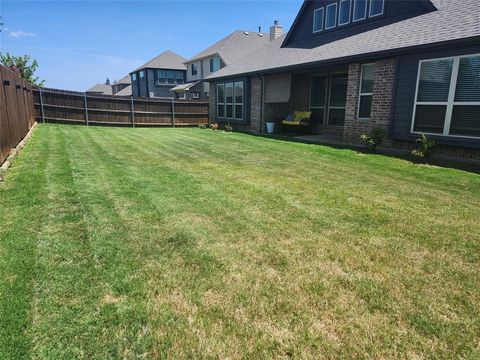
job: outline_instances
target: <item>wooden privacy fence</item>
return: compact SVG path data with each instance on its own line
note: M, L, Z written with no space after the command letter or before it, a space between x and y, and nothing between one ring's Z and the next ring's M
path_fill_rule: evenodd
M14 72L7 68L0 66L0 164L2 164L8 156L10 152L27 134L35 122L35 112L33 104L33 95L32 86L26 82Z
M208 123L208 102L186 101L170 99L149 99L100 95L90 95L80 92L52 89L34 90L36 117L39 122L53 122L101 125L154 126L192 126Z

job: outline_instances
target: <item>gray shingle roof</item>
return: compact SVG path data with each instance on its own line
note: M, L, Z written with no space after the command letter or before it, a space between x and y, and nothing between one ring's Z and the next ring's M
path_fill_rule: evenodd
M119 80L113 83L113 85L127 84L131 84L131 79L130 75L126 75L126 76Z
M129 85L115 94L113 95L118 96L131 96L132 94L132 87L133 86Z
M432 12L351 36L346 38L331 42L312 49L298 48L281 48L285 35L267 44L255 52L255 56L247 56L206 77L206 79L213 79L265 71L286 69L291 67L332 61L338 59L398 50L403 48L420 47L425 45L471 38L480 37L480 11L479 0L431 0L438 10Z
M190 63L215 54L218 54L226 64L230 64L255 51L267 44L269 41L269 35L262 33L260 37L258 32L254 32L239 30L237 30L208 48L204 50L187 61L185 63Z
M146 68L163 69L182 70L186 70L186 67L184 63L187 59L181 56L170 50L167 50L135 70L133 72Z
M86 91L86 92L91 93L95 93L105 95L112 95L112 89L111 85L101 84L96 84L96 85Z

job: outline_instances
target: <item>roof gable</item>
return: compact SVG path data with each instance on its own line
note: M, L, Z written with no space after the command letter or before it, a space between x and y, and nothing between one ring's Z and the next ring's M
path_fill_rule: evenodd
M132 73L140 70L149 68L158 69L186 70L186 65L185 67L184 63L187 59L183 57L170 50L167 50L138 68L131 72Z
M303 47L317 47L326 43L367 31L396 22L437 10L437 6L431 2L440 3L444 0L408 0L404 1L390 0L384 0L384 13L380 16L371 17L367 15L365 19L353 22L353 0L351 0L350 16L351 18L347 24L343 25L338 25L329 30L324 29L316 33L313 32L313 23L314 11L321 8L326 9L328 5L336 3L339 9L340 0L305 0L295 20L282 45L282 46ZM370 4L370 0L367 0L367 14Z
M462 46L473 43L479 44L480 38L480 8L477 0L432 0L439 11L431 11L424 14L355 34L351 36L329 42L316 47L282 46L285 36L271 42L255 53L255 57L249 56L206 77L207 80L223 78L230 78L252 74L275 73L308 67L363 60L371 60L376 58L401 54L407 51L412 51L436 48L444 48L448 46Z
M196 55L187 61L186 62L187 64L212 56L217 55L227 65L262 47L269 42L269 38L268 34L241 30L237 30Z

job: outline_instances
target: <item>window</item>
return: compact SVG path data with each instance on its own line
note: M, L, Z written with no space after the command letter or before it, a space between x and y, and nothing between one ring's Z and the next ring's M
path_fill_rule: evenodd
M337 21L337 3L333 3L329 5L328 5L326 9L326 14L325 29L330 29L336 27Z
M370 10L369 17L374 17L382 15L384 12L384 1L386 0L371 0L370 6Z
M191 74L192 76L196 76L198 73L198 63L192 63L191 66Z
M416 99L411 131L449 136L480 137L480 55L473 56L463 56L441 59L420 61L417 83Z
M367 0L354 0L353 13L353 22L358 21L366 19L367 15Z
M234 101L235 105L234 110L234 118L238 120L242 120L243 118L243 82L235 82L234 85Z
M135 73L134 72L131 76L133 82L136 82L137 80L137 74Z
M192 98L195 99L199 99L200 97L200 93L196 92L193 92L192 94Z
M239 81L237 82L231 82L217 85L217 118L243 120L244 116L244 81Z
M178 94L178 98L184 100L186 99L186 94L187 93L183 92Z
M323 30L324 14L324 7L317 9L314 12L313 31L315 34L316 32L320 32Z
M312 120L315 120L319 124L324 124L327 94L327 83L328 77L325 75L321 75L312 77L311 81L310 100L310 109L312 112Z
M169 70L168 72L167 70L167 83L170 85L174 85L176 80L175 75L176 77L175 71L173 71Z
M139 72L139 76L140 78L144 78L144 71L143 70Z
M166 84L167 80L167 74L165 70L158 70L157 73L157 83L158 85L162 85Z
M338 24L339 26L347 24L350 22L351 10L351 0L344 0L340 1L339 11L339 15Z
M176 83L179 84L183 84L184 82L184 72L182 71L176 71L175 78L176 76Z
M232 119L233 117L233 106L234 100L233 87L233 83L226 83L225 86L225 99L226 111L225 118Z
M210 61L210 72L212 73L218 71L220 68L220 60L217 58L211 58Z
M225 115L225 85L223 84L218 84L217 87L217 116L222 119Z
M364 64L362 67L360 87L359 95L358 108L358 119L370 119L371 113L372 102L373 92L374 74L375 66L374 64Z
M344 126L346 107L347 90L348 82L348 74L342 74L332 74L330 78L330 93L329 97L328 120L328 125L335 126Z

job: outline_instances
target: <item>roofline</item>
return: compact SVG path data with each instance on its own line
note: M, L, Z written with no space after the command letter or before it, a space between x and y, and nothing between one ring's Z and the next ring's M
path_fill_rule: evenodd
M280 67L271 69L259 70L223 76L209 78L203 79L207 82L211 81L214 82L221 80L249 76L255 76L279 73L295 70L300 70L322 65L322 66L355 61L371 60L377 58L387 56L396 56L405 54L418 52L418 50L430 50L438 47L442 47L446 46L450 47L454 47L462 45L478 44L480 40L480 36L476 36L474 37L464 38L420 45L405 47L396 49L386 50L349 56L343 57L339 57L326 60L316 61Z
M226 66L227 63L223 57L222 57L218 51L210 54L208 54L204 56L196 58L193 58L184 62L185 65L188 64L194 63L205 59L210 57L214 55L217 55L222 61Z
M297 15L284 40L282 43L281 47L284 47L282 46L286 45L290 38L292 30L295 29L296 26L301 16L301 15L309 0L304 0L304 1L300 9L297 13Z
M131 75L137 72L144 70L168 70L183 71L187 71L187 69L178 69L162 67L157 68L151 67L141 67L143 68L139 68L129 73L129 75Z
M303 12L309 1L310 0L304 0L303 4L298 12L296 17L285 38L281 46L282 47L284 47L288 42L290 38L292 32L295 28L297 24L300 19ZM420 3L425 6L427 10L431 11L435 11L439 9L429 0L419 0Z

